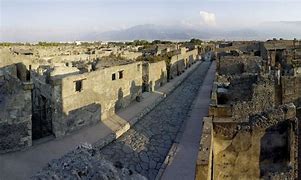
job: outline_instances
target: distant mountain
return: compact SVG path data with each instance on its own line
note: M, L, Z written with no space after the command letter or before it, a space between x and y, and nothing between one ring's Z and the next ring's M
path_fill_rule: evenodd
M301 21L280 21L278 22L272 22L270 23L277 24L283 24L296 25L300 27L301 25Z
M159 39L162 40L188 40L193 38L197 38L205 40L264 40L274 38L278 38L291 39L296 38L301 39L301 21L280 21L276 22L267 22L256 25L252 25L248 28L232 27L231 29L218 26L214 28L203 27L195 28L179 24L179 25L168 26L148 24L135 26L125 29L112 31L102 32L97 31L93 32L86 31L61 31L53 33L52 31L18 31L10 30L4 31L0 28L0 34L8 34L5 36L0 36L0 41L18 41L24 42L37 41L72 41L76 40L91 41L129 41L138 39L153 40Z
M114 31L110 31L101 33L92 33L87 35L83 37L83 39L88 40L94 40L96 39L106 41L123 41L140 39L151 40L159 39L164 40L184 40L189 39L192 37L197 36L201 38L204 38L209 35L208 33L204 34L196 30L181 27L167 26L162 26L147 24L149 25L140 25L132 27L127 29Z
M190 28L182 26L162 26L156 25L149 24L145 25L140 25L132 27L127 29L114 31L110 31L101 33L90 33L82 37L81 39L86 40L91 40L114 41L127 41L139 39L152 40L160 39L161 40L188 40L192 38L196 38L208 40L209 39L232 39L251 38L256 39L259 35L254 31L249 29L235 30L219 30L212 28L208 28L200 29Z
M301 39L301 21L277 21L275 22L267 22L263 23L256 27L254 27L258 33L259 34L267 39L276 38L292 39L294 38Z
M218 40L222 39L229 40L264 40L272 38L284 38L286 39L301 38L301 21L279 21L277 22L268 22L262 23L258 25L254 25L249 28L238 28L227 29L219 27L213 28L192 28L185 26L181 25L167 26L149 24L130 27L131 28L115 31L111 31L100 33L95 32L87 34L87 35L81 38L84 40L91 40L114 41L126 41L139 39L152 40L158 39L165 40L187 40L193 38L197 38L207 40Z

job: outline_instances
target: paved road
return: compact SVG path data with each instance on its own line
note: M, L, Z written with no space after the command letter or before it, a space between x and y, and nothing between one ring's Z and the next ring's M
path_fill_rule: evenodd
M166 164L166 168L162 167L159 177L163 180L184 180L194 180L197 160L202 132L202 126L203 118L208 115L208 111L211 98L210 96L214 79L215 79L216 65L215 60L211 66L202 85L194 102L191 108L191 111L188 118L185 122L185 126L183 126L183 132L178 142L175 143L167 158Z
M118 139L104 148L100 150L100 154L112 162L136 171L141 174L150 179L155 179L156 176L179 130L183 123L187 118L192 104L201 86L207 71L210 66L210 62L203 62L181 85L162 102L149 113L145 116L128 131Z

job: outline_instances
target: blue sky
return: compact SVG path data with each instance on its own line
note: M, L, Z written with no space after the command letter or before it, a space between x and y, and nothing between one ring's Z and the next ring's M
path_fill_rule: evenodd
M195 28L201 28L210 27L218 29L228 28L232 29L246 27L254 27L266 22L289 21L301 21L301 1L295 0L195 0L0 0L0 23L1 27L0 31L1 39L10 39L24 35L34 38L41 38L44 36L51 36L55 34L60 36L67 35L76 35L95 31L99 32L122 29L137 25L146 24L171 25L176 25L187 26Z

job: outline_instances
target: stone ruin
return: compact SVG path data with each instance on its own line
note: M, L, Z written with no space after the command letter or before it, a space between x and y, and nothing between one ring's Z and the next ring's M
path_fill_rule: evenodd
M32 142L43 138L52 139L55 137L61 137L72 133L84 127L94 125L108 118L129 105L134 101L141 101L142 92L151 92L156 90L168 82L168 80L179 75L197 61L199 57L198 49L194 48L188 49L184 47L180 49L175 50L169 60L168 64L164 61L155 62L137 61L134 57L136 51L130 50L128 47L123 49L115 46L111 47L100 47L96 46L89 47L83 46L67 45L65 46L51 46L47 47L33 46L28 47L24 46L7 48L7 47L2 48L0 56L4 61L0 63L0 102L1 108L0 112L1 116L0 123L0 153L4 153L24 149L32 146ZM159 54L163 54L162 49ZM141 51L137 53L141 56Z
M200 144L200 149L198 157L197 166L196 179L279 179L283 179L295 179L297 168L297 152L298 148L297 141L298 134L297 126L296 109L293 104L288 104L275 109L270 109L261 113L250 116L247 122L237 122L226 119L209 117L204 119L203 132L202 138Z
M294 62L300 62L297 58L294 60L289 60L291 50L298 48L291 42L275 42L273 47L269 42L264 43L260 42L255 46L241 48L240 45L227 45L224 49L220 48L218 52L217 72L211 96L211 101L209 109L209 116L203 119L203 128L198 159L196 166L196 179L288 179L298 179L299 175L299 146L300 142L299 138L300 101L300 76L293 73L286 73L299 67ZM241 51L243 48L251 53L239 53L234 56L230 51Z
M39 172L31 178L32 180L51 179L86 179L99 180L97 179L109 180L113 179L118 180L146 180L148 179L132 170L123 167L121 163L116 163L114 164L96 155L96 150L86 144L84 144L79 146L74 150L65 155L59 159L53 160L45 167Z
M31 92L33 86L31 82L27 81L26 75L29 71L24 71L20 63L19 64L6 66L0 69L0 134L0 153L6 153L4 152L19 150L31 146L32 144L31 133L32 135L31 128L32 109L31 102L32 101Z

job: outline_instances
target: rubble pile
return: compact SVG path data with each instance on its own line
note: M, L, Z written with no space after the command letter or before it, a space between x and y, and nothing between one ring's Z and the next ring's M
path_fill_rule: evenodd
M82 145L75 150L65 155L59 159L52 160L50 163L34 176L30 179L36 180L49 179L65 179L100 180L146 180L146 178L139 174L133 171L123 167L122 163L116 163L114 164L108 161L101 158L97 153L96 149L89 146Z

